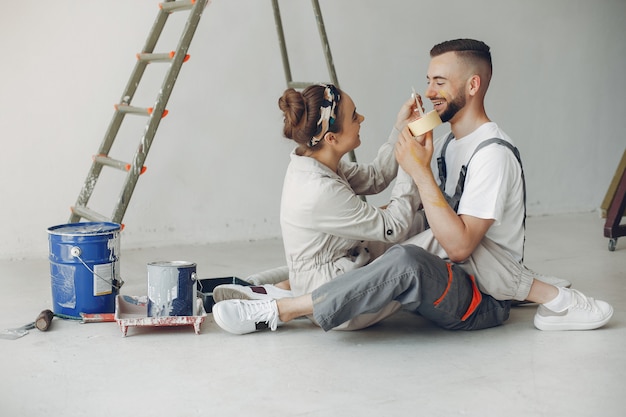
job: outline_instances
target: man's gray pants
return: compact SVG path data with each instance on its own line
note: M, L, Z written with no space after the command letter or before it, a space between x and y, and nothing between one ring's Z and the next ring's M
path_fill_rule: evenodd
M498 326L508 319L510 308L510 301L499 301L488 295L480 292L473 277L457 265L449 263L417 246L411 245L395 245L383 255L368 265L340 276L314 290L312 294L314 309L313 317L326 332L361 314L377 312L390 303L395 301L400 303L403 309L417 313L445 329L460 330L475 330Z

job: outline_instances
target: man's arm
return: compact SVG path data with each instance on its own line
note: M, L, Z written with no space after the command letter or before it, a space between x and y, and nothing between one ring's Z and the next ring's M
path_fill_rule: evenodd
M399 164L413 179L418 188L427 218L434 235L453 262L461 262L468 258L483 238L494 221L493 219L483 219L467 215L458 215L448 204L436 182L431 167L431 160L433 153L433 140L432 131L419 138L414 138L406 127L402 132L396 145L395 154Z

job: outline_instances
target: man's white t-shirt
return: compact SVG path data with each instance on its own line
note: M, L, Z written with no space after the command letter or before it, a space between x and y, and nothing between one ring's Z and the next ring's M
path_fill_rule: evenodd
M523 257L524 231L523 223L524 217L524 194L520 163L509 148L498 144L492 144L483 148L474 155L468 168L464 191L460 201L457 213L495 221L485 235L498 244L514 256L520 262ZM447 176L445 191L448 196L454 196L461 167L467 164L477 146L484 141L493 138L499 138L513 144L512 140L492 121L484 124L467 136L453 140L448 145L445 157ZM435 141L432 161L434 176L438 179L437 159L441 153L441 149L448 134Z

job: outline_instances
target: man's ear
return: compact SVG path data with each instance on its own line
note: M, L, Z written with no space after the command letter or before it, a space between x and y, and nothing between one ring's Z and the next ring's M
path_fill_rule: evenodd
M480 76L477 74L473 74L468 81L468 90L469 94L473 96L477 94L480 89L481 81Z

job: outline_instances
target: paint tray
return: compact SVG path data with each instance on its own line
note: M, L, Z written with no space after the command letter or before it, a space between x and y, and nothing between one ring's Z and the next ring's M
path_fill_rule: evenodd
M205 311L210 313L214 304L213 291L218 285L229 284L234 284L246 286L251 286L252 284L239 278L230 276L232 277L224 277L201 279L197 280L197 285L198 297L202 299Z
M129 327L150 327L189 326L193 326L196 334L200 334L200 327L207 315L203 307L203 299L197 298L197 307L198 315L192 316L174 316L152 317L147 317L148 309L147 297L142 297L122 295L117 295L115 302L116 306L115 313L115 319L119 326L123 336L126 336Z

